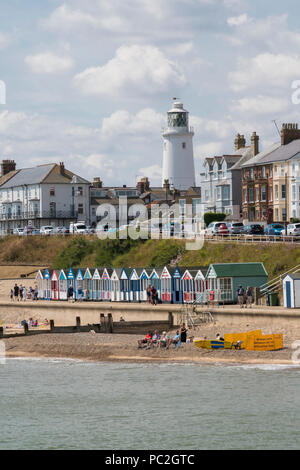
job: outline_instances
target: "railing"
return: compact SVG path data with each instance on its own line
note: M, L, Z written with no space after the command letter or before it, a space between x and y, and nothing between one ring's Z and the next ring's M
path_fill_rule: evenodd
M25 211L27 212L16 213L0 214L0 221L14 220L43 219L43 218L48 219L77 219L78 215L78 212L72 211Z

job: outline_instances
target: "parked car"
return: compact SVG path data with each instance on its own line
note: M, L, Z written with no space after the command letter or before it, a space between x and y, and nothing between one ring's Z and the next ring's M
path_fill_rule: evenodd
M42 226L40 229L40 234L43 235L50 235L52 234L54 229L53 226Z
M86 222L79 222L75 223L71 223L69 228L69 232L72 234L86 234L88 233L86 224L84 223Z
M17 228L13 229L13 234L16 235L21 236L25 235L24 230L23 228Z
M218 230L221 225L224 225L224 222L213 222L211 223L210 223L205 231L205 234L208 235L216 235L218 234Z
M33 229L30 234L33 235L40 235L40 230L36 229Z
M287 225L287 228L282 230L281 235L283 236L287 234L289 236L300 236L300 223L294 223L296 224L291 224Z
M245 226L243 232L244 234L259 235L264 235L264 227L258 224L252 224Z
M267 235L281 235L282 230L286 229L285 228L283 224L275 223L274 223L266 226L264 232Z
M242 222L230 222L226 223L226 224L229 230L230 235L231 234L238 234L243 233L244 225Z
M225 223L221 224L218 228L218 235L229 235L229 230L226 224Z

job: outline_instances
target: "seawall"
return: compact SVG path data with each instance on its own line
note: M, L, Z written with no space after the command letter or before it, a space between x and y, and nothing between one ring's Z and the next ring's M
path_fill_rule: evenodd
M56 326L76 325L76 317L80 316L82 325L93 324L99 323L101 314L111 314L114 322L119 322L121 316L127 322L135 322L139 321L144 322L169 321L169 313L172 313L174 318L174 325L180 324L183 319L183 314L185 310L184 306L167 304L154 306L146 304L132 303L86 302L77 302L73 303L69 302L42 301L12 302L0 301L0 319L3 325L20 323L22 320L32 318L41 321L45 319L54 320ZM300 309L286 309L282 307L261 307L253 306L253 308L243 309L236 305L232 306L218 307L213 306L197 307L197 312L202 313L208 311L212 314L213 320L217 322L228 323L227 325L238 326L241 321L248 320L250 326L253 321L271 325L289 324L292 326L300 323Z

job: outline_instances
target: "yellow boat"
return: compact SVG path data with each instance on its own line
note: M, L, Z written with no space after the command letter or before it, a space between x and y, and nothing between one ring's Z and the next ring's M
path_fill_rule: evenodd
M204 340L194 339L194 344L197 348L202 349L214 349L212 350L219 349L230 349L234 348L232 342L215 340Z

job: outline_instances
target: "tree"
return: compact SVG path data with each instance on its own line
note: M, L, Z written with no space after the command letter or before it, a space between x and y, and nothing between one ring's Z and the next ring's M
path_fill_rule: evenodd
M225 220L227 216L226 214L220 213L218 213L208 212L204 214L204 221L207 227L210 223L215 222L221 222Z

